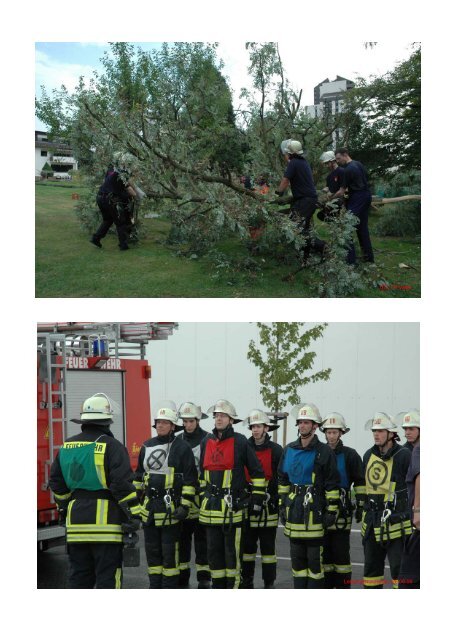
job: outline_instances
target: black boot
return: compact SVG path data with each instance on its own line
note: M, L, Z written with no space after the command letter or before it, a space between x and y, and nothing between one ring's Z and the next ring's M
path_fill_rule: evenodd
M102 248L102 244L101 244L99 239L94 235L93 235L90 241L92 243L99 248Z
M264 586L265 589L274 589L275 587L273 582L267 582L269 583L265 583Z

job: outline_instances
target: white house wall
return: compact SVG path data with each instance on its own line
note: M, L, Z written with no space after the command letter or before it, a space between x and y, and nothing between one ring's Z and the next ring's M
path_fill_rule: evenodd
M342 413L352 430L346 437L347 443L362 453L371 445L371 435L364 431L364 423L376 410L394 414L405 409L419 406L419 323L331 323L325 331L324 338L310 345L317 354L312 372L329 367L333 368L330 381L310 384L303 388L302 401L317 403L322 415L335 410ZM226 398L234 404L241 418L254 407L265 408L260 397L258 371L246 358L249 340L258 341L258 330L254 323L181 323L175 334L166 341L151 343L148 347L148 357L152 366L151 395L152 413L163 399L173 399L178 406L184 401L192 401L200 404L205 412L217 399ZM294 440L296 432L291 419L287 440ZM204 428L212 429L212 419L203 421ZM237 430L246 433L245 429L238 424Z

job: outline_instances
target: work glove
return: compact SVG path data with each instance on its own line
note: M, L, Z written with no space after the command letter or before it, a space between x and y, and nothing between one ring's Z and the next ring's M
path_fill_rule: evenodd
M183 505L179 505L174 512L171 517L174 519L181 521L185 520L188 516L189 512L189 508Z
M333 525L335 524L337 516L337 512L326 511L323 515L323 525L325 529L327 529Z
M357 523L360 523L362 521L363 513L363 506L359 505L356 506L355 515L355 519Z
M140 527L141 523L141 520L137 518L132 518L126 522L122 523L122 531L127 534L136 532Z
M286 513L286 509L284 506L280 506L282 507L279 507L279 518L282 525L285 526L287 521Z

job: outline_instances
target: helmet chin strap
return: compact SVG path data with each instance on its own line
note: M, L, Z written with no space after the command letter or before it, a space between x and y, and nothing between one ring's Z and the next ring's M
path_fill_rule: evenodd
M316 427L312 426L310 432L307 434L301 434L303 433L299 432L302 439L306 439L310 437L315 432L315 428Z

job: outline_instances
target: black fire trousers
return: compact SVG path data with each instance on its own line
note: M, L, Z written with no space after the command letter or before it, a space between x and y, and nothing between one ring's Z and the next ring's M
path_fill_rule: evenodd
M351 584L352 570L350 556L350 530L340 530L338 531L328 531L324 538L323 566L325 577L325 588L330 589L338 589L351 588Z
M271 585L275 582L276 576L276 564L277 560L275 547L277 527L265 527L257 528L247 527L244 532L243 553L241 588L254 588L254 583L255 563L257 548L259 542L262 562L262 576L265 586Z
M301 234L305 239L306 243L303 252L302 261L306 262L310 255L311 249L319 253L323 253L325 242L316 237L312 238L310 233L312 218L317 207L317 198L301 198L293 203L291 207L289 216L291 220L295 222Z
M148 567L148 571L150 588L159 589L171 589L178 588L180 570L179 561L180 523L163 526L143 526L145 541L145 549Z
M414 530L410 537L406 540L403 551L399 576L399 589L420 589L420 533L418 530Z
M242 553L242 522L223 529L223 527L218 525L206 525L207 547L207 552L208 560L212 582L212 589L239 589Z
M395 539L388 542L383 545L376 542L374 530L367 532L363 541L364 551L364 588L382 588L385 582L384 573L384 566L386 556L389 562L393 588L397 588L403 549L403 541L401 537Z
M323 538L306 539L290 538L290 551L292 566L292 572L294 584L294 588L313 589L320 589L324 588L323 556Z
M107 194L99 194L96 199L97 204L102 214L103 221L97 230L94 234L94 238L100 240L106 236L111 226L115 223L117 231L120 248L127 248L128 242L127 228L129 223L129 217L127 209L127 204L118 202Z
M180 567L179 586L188 586L190 577L190 565L192 542L192 538L194 542L195 556L197 574L197 580L210 580L210 575L207 557L207 543L205 527L199 524L199 519L187 519L182 522L181 528L180 551Z
M351 195L347 207L350 212L358 218L358 223L356 227L356 232L363 256L365 262L374 262L374 256L369 233L368 222L369 212L372 198L370 192L358 192ZM349 247L347 258L347 264L356 264L356 254L353 240Z
M122 543L73 543L67 545L70 565L69 572L69 582L68 587L74 589L120 589L122 585L122 569L123 547Z

